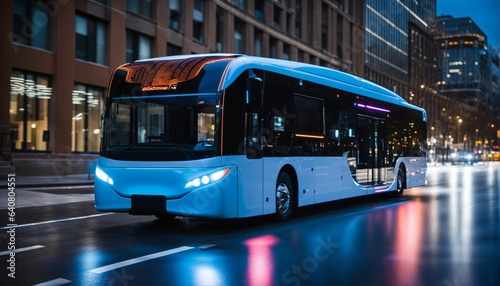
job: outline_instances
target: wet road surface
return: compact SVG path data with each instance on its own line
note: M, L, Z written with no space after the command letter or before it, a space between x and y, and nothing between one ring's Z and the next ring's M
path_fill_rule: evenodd
M34 284L48 282L52 285L295 285L321 284L356 285L500 285L500 164L487 164L478 166L429 167L428 186L406 190L403 198L392 198L384 194L376 196L347 200L300 209L291 220L283 223L275 223L268 217L240 220L210 220L180 219L174 224L166 224L152 217L99 213L94 210L92 201L22 208L16 210L15 245L19 252L15 254L15 278L9 278L7 244L9 237L9 227L3 227L0 233L2 261L0 284Z

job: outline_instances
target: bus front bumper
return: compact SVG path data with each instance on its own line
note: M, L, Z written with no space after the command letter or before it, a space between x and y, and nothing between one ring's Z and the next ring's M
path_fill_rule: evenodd
M238 218L237 205L237 172L234 170L223 179L213 184L194 188L181 197L177 198L168 198L160 194L148 195L144 194L144 189L147 185L137 191L137 195L125 196L120 195L108 182L98 179L95 180L94 194L96 210L106 212L127 212L131 214L152 215L163 213L159 208L164 208L163 212L175 215L214 218Z

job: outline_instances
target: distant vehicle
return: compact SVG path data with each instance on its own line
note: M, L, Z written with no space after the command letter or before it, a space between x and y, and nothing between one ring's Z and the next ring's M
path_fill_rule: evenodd
M238 218L272 214L279 220L287 220L297 207L387 191L401 197L404 189L424 185L426 180L426 111L410 104L393 92L358 77L326 68L298 62L231 54L210 54L166 57L142 60L120 66L111 78L102 125L102 138L95 183L95 208L100 211L125 212L135 215L153 215L168 220L178 215L217 218Z
M478 155L471 152L460 152L459 155L459 160L461 164L471 165L479 162L479 157Z

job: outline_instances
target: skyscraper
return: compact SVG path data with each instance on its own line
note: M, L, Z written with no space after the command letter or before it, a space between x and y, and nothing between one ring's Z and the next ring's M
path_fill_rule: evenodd
M413 25L425 31L431 27L436 11L436 0L426 0L422 1L408 0L389 0L385 1L367 0L365 14L365 76L369 79L390 89L395 88L397 93L408 99L411 88L408 83L409 75L409 66L411 31L410 27Z
M471 18L467 17L461 18L454 18L450 16L438 17L438 27L441 28L442 33L438 40L440 50L439 57L439 61L442 65L442 72L441 81L439 85L442 93L456 100L481 108L485 106L485 97L489 79L489 74L487 41L487 37Z

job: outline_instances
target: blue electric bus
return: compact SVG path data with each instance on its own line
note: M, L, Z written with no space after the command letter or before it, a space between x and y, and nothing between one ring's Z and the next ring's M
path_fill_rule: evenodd
M272 214L279 220L287 220L297 207L383 192L401 196L404 189L424 185L426 181L426 111L410 104L397 94L361 78L323 67L291 61L233 54L206 54L165 57L141 60L118 67L111 78L102 125L100 154L96 170L95 191L95 206L98 211L126 212L133 215L154 215L163 219L185 216L217 218L239 218Z

